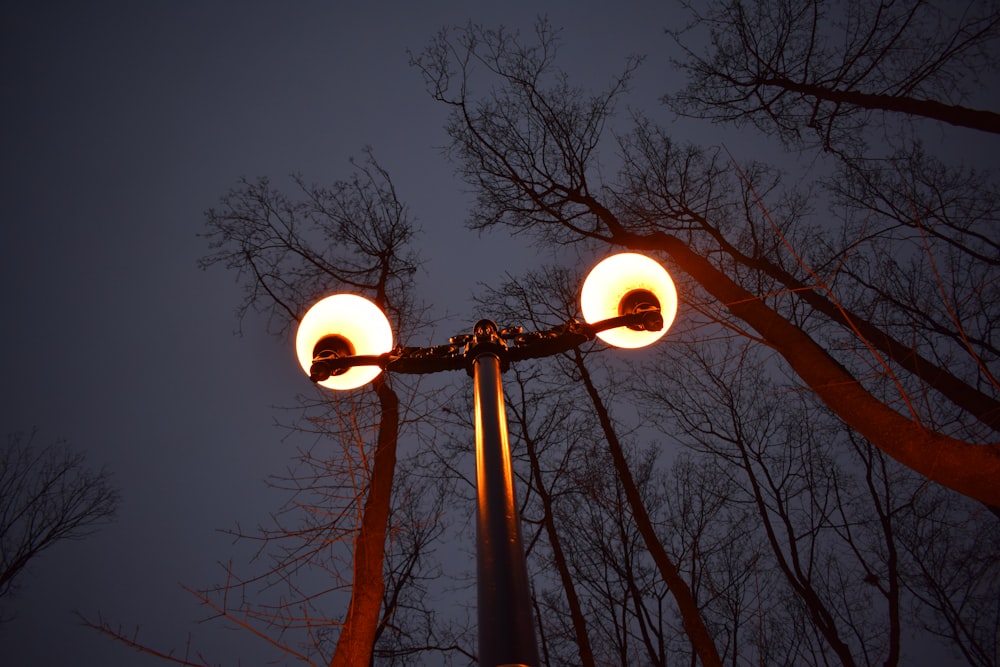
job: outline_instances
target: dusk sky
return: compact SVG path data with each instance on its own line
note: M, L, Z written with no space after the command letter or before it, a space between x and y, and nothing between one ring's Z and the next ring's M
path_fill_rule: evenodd
M474 22L529 31L540 13L562 30L560 63L579 84L601 88L633 53L647 54L627 101L667 124L676 122L657 100L683 83L668 61L674 47L663 31L682 19L677 2L569 0L554 2L263 2L56 2L38 1L7 6L0 28L3 104L0 140L0 276L5 294L0 365L0 435L37 428L40 444L64 439L94 466L110 469L123 496L117 520L85 540L58 544L34 561L17 595L0 606L13 620L0 624L0 667L166 665L80 625L72 610L117 624L154 648L182 653L187 639L213 663L261 665L260 643L217 622L197 623L208 614L182 585L200 588L221 582L220 564L241 551L219 529L256 525L286 499L264 482L289 464L298 442L274 424L309 386L295 359L291 340L270 336L260 318L236 319L242 289L222 266L200 271L196 262L207 253L204 212L242 178L270 177L277 186L298 172L309 182L328 183L350 176L349 160L370 145L423 231L417 293L440 321L437 343L471 328L477 316L470 298L480 281L497 285L507 271L516 276L541 258L519 240L500 235L480 237L464 228L470 196L442 154L446 109L430 98L406 51L419 52L441 28ZM687 120L673 125L680 138L697 143L723 143L739 159L753 157L753 138ZM995 164L995 146L983 140L970 149Z
M217 583L234 548L219 528L255 524L284 500L262 481L288 464L296 443L273 425L280 410L309 388L287 341L266 335L263 322L250 318L239 338L234 310L241 296L234 276L220 268L202 272L195 264L206 252L203 213L242 177L270 176L277 184L296 171L321 184L349 176L348 159L370 144L424 231L419 294L444 321L441 341L473 325L470 297L477 281L496 281L506 271L516 274L533 260L531 252L501 236L481 238L463 228L468 199L442 154L444 110L425 93L420 74L408 65L407 49L419 51L441 27L474 21L529 30L539 12L564 29L562 63L581 83L603 84L636 52L650 54L637 84L636 104L654 105L671 81L664 30L677 10L671 3L535 2L359 2L75 3L42 1L8 6L0 28L3 105L0 254L4 302L0 428L5 434L37 428L40 443L64 438L96 467L107 466L123 493L117 521L86 540L58 544L34 562L16 597L2 606L15 619L0 626L0 663L6 666L162 664L80 626L72 610L120 624L154 647L182 651L188 639L216 663L258 665L258 646L246 635L228 631L219 623L195 624L206 614L180 584L197 588Z

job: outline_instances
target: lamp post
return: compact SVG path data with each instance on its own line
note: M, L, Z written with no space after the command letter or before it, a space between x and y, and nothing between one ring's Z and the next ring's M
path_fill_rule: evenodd
M614 346L632 348L647 346L663 336L677 312L677 292L669 275L657 262L643 255L624 253L606 258L590 271L580 294L584 323L574 320L545 331L524 333L519 327L501 329L489 319L477 322L472 333L451 338L448 344L424 348L393 346L391 327L384 314L370 301L354 294L335 294L316 303L302 318L296 336L297 357L304 371L319 385L336 390L352 389L368 383L381 372L424 373L465 369L473 379L474 395L477 496L477 596L479 664L485 667L537 667L539 660L530 602L530 589L515 493L501 376L511 362L544 357L567 351L597 337Z

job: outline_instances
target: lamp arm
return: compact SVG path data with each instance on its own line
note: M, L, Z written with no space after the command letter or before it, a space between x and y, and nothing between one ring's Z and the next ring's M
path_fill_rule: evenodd
M663 328L663 319L659 309L647 309L588 324L573 320L544 331L523 333L519 331L501 334L507 345L491 346L504 363L550 356L571 350L586 342L593 340L599 332L623 326L656 332ZM469 363L471 336L457 336L451 344L428 347L399 347L380 355L339 355L326 353L315 358L310 369L310 379L319 382L355 366L376 366L387 371L410 374L419 374L466 369Z
M309 377L314 382L320 382L356 366L378 366L384 370L392 352L379 355L347 355L325 354L315 357L311 365Z
M661 311L657 308L649 308L611 318L587 325L594 335L603 331L623 326L646 331L659 331L663 329L664 321Z
M315 382L326 380L331 376L357 366L377 366L381 369L399 373L418 374L464 369L466 364L463 346L457 345L442 345L430 347L397 347L391 351L380 355L350 355L340 356L332 355L315 357L310 370L310 379Z

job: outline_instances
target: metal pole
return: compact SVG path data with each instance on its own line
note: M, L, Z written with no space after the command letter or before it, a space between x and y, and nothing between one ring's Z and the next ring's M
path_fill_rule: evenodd
M537 667L539 663L537 644L532 617L528 575L520 530L520 520L515 496L502 384L500 359L494 353L476 355L472 363L474 387L478 506L477 511L477 536L479 663L481 667L516 666Z

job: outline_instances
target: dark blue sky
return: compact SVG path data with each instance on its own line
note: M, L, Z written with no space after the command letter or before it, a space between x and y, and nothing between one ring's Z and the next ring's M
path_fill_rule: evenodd
M0 23L0 81L3 97L0 145L0 280L5 294L0 359L0 434L39 427L42 442L62 438L113 472L124 496L118 521L84 541L59 544L34 563L19 596L1 608L17 618L0 626L0 665L162 665L78 625L73 609L117 623L157 648L182 650L188 638L215 663L260 665L260 644L217 623L196 624L206 614L180 585L207 586L222 580L218 564L237 552L219 528L256 524L285 499L262 481L287 465L298 443L273 425L281 410L310 388L287 341L265 335L263 321L247 319L242 337L234 335L240 288L222 268L201 272L195 264L206 252L203 213L241 177L269 176L276 182L297 171L309 181L328 182L350 175L348 159L370 144L425 232L419 247L426 261L417 292L441 321L438 343L470 327L476 318L469 297L479 280L496 284L505 271L517 274L537 259L529 248L502 236L479 237L463 228L469 198L440 153L446 111L425 94L420 74L408 66L407 48L418 52L441 27L474 21L529 30L539 12L563 28L561 64L578 83L599 87L620 70L628 53L646 53L628 102L655 114L660 95L681 85L668 61L671 45L662 30L683 15L674 1L419 2L53 2L37 1L7 8ZM677 137L700 143L724 143L737 159L778 157L749 135L685 121L674 126ZM985 164L997 164L990 140L953 147Z
M529 251L502 237L479 238L462 227L468 200L439 151L445 110L424 94L421 77L407 65L406 49L419 50L442 25L474 21L529 29L539 11L564 28L563 65L581 81L599 85L619 70L627 53L650 54L638 80L636 103L650 105L677 81L669 69L664 28L677 12L672 3L536 2L238 2L40 2L6 8L0 29L4 129L0 138L0 275L4 298L0 432L39 428L43 442L61 437L113 472L124 496L118 521L87 540L58 545L35 562L19 596L4 607L17 618L0 626L0 654L4 665L160 665L77 625L72 609L141 629L140 638L158 647L182 649L188 635L212 660L257 665L254 641L214 624L194 625L205 614L179 583L200 587L217 582L233 547L215 529L255 523L283 499L263 485L263 477L284 467L296 444L272 426L277 410L307 388L288 342L266 336L261 322L249 320L238 338L233 310L241 296L233 276L220 269L201 272L195 263L205 252L202 213L242 176L281 179L294 171L321 183L349 175L348 159L370 143L425 231L420 295L443 317L442 340L472 324L468 297L477 282L517 272L533 259Z

